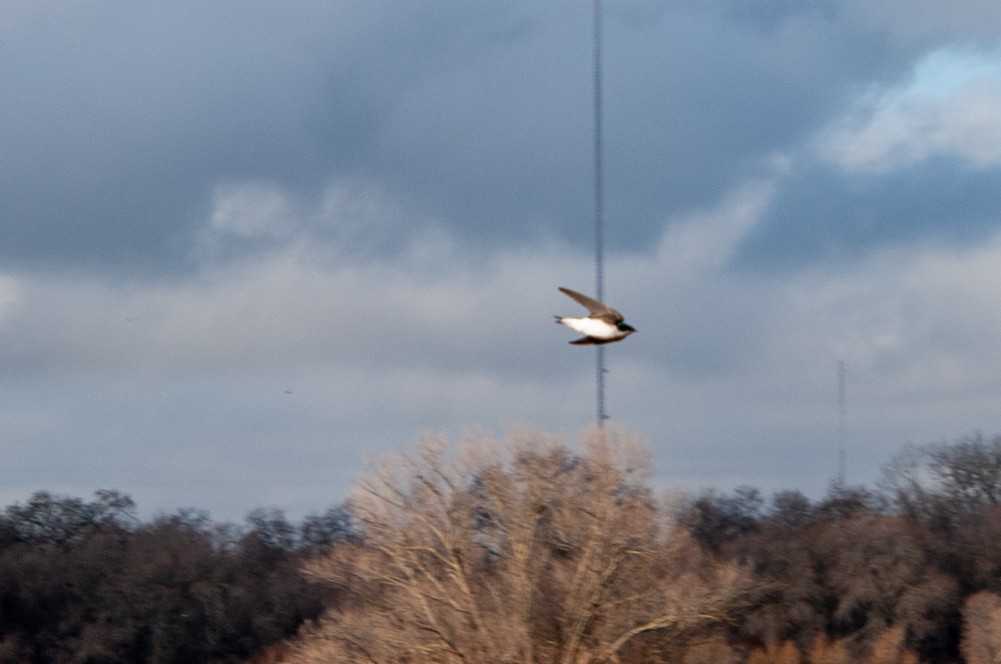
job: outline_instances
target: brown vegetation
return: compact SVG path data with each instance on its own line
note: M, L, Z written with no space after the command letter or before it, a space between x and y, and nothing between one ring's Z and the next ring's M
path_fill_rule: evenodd
M673 517L673 511L645 485L646 455L635 442L620 435L597 432L587 438L579 455L554 438L535 433L512 436L507 445L478 437L449 458L442 440L428 440L413 454L383 459L347 504L363 540L353 545L336 547L331 554L308 565L308 574L350 596L304 632L292 662L487 662L584 664L592 662L651 661L668 646L677 647L706 625L725 619L747 586L747 577L736 564L722 564L698 547Z
M24 504L9 506L0 516L0 663L85 662L95 664L150 662L239 662L292 635L305 619L317 616L327 598L323 589L307 584L299 571L302 561L319 547L325 529L328 542L345 535L329 527L337 521L337 512L307 519L313 543L295 545L298 531L274 510L254 510L243 527L215 525L200 512L184 511L139 523L131 499L115 492L103 491L91 502L39 492Z
M1001 596L995 593L984 591L971 596L966 602L963 609L964 621L962 651L966 664L998 664L1001 660Z
M41 492L0 512L0 662L388 662L392 663L599 662L685 664L1001 664L1001 437L970 436L955 443L908 448L888 465L879 490L834 483L819 501L790 490L766 497L753 488L670 497L655 495L647 483L645 449L618 433L586 438L577 452L541 432L521 432L502 442L479 437L451 452L440 439L376 464L347 505L292 525L279 510L254 509L242 525L217 524L191 509L141 522L129 497L103 490L91 502Z

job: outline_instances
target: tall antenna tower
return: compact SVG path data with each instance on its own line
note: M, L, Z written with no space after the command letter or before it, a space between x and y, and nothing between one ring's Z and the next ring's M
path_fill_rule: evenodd
M594 121L594 184L595 206L595 259L596 299L604 302L603 284L604 222L602 132L602 5L601 0L594 0ZM598 427L602 428L608 416L605 407L605 375L607 371L605 367L604 347L599 344L596 348L596 418Z
M842 484L846 483L847 463L846 434L846 372L844 360L839 360L837 364L838 370L838 442L839 446L838 453L838 481Z

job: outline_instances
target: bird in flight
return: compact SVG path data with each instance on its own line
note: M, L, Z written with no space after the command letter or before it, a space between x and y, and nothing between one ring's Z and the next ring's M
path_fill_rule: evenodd
M636 331L633 327L624 322L624 317L616 310L592 298L564 287L558 289L589 310L590 315L582 318L555 316L556 322L584 335L582 338L574 340L568 343L579 345L597 345L619 341Z

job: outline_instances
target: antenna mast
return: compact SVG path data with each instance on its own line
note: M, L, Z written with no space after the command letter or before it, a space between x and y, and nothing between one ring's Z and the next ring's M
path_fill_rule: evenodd
M837 365L838 369L838 418L839 460L838 481L842 484L846 483L847 461L846 438L846 372L844 360L839 360Z
M602 60L601 56L602 18L602 9L601 0L594 0L594 182L595 208L595 263L596 299L604 302L603 284L604 222L602 136ZM605 367L604 347L600 345L596 347L596 414L597 424L600 429L608 417L605 408L605 375L607 371Z

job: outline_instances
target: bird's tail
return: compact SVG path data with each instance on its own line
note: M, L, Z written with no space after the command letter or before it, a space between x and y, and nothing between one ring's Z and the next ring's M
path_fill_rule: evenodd
M554 318L555 318L555 322L558 324L562 323L562 321L564 317L557 315L555 315Z

